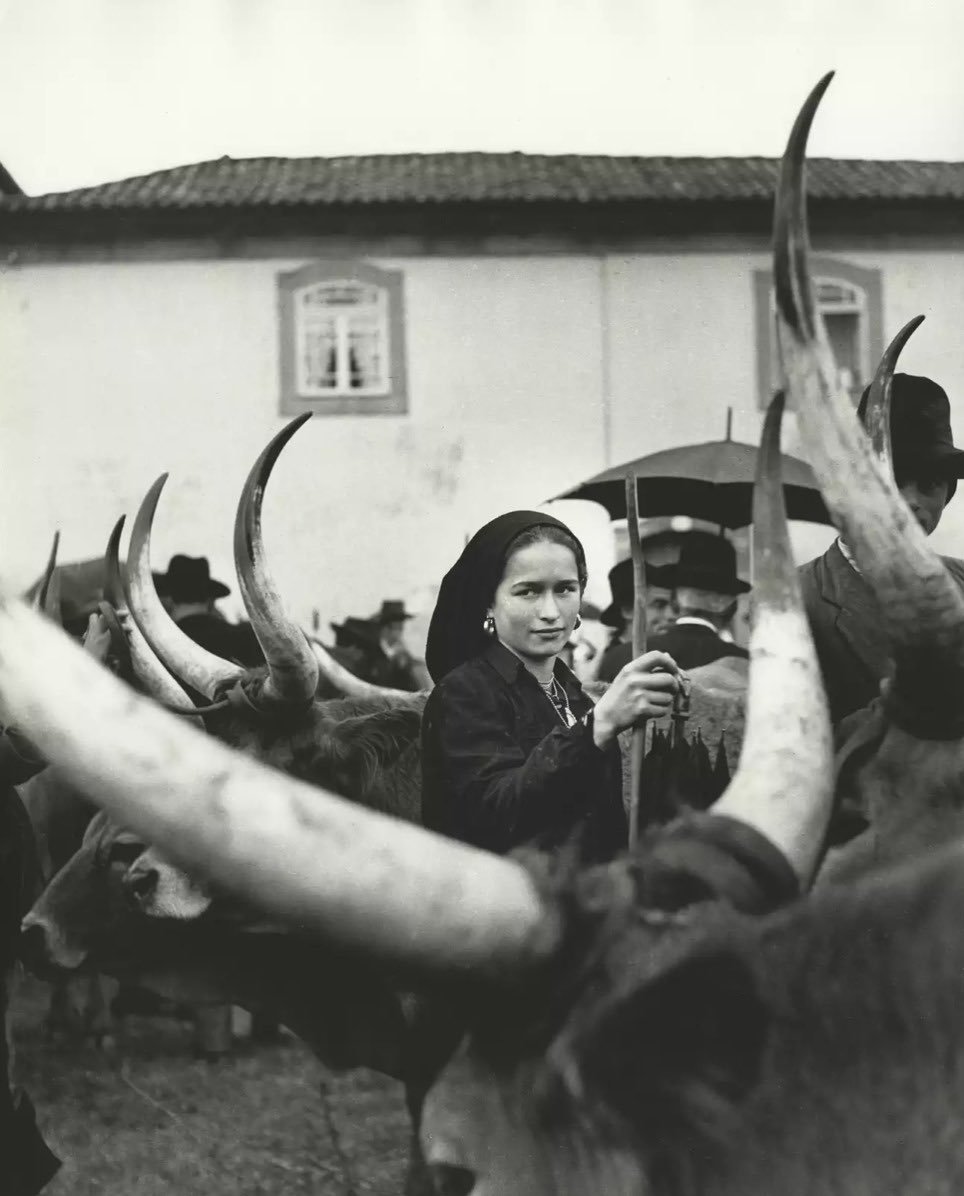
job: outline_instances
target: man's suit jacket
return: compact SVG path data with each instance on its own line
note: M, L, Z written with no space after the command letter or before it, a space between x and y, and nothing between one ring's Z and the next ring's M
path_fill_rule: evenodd
M711 629L699 624L681 624L677 623L660 634L650 637L647 644L647 650L657 650L665 652L673 656L680 668L687 670L711 663L719 658L731 656L744 658L748 656L747 650L731 642L724 640ZM607 648L596 675L596 680L611 682L624 665L632 659L632 643L617 643Z
M798 571L804 600L827 692L832 722L836 724L849 714L868 705L879 693L880 681L891 672L892 658L876 598L869 584L846 559L835 541L824 554L802 566ZM942 556L942 561L957 584L964 592L964 561Z
M650 638L647 649L666 652L673 657L680 668L687 670L711 663L723 657L748 657L747 650L734 643L723 639L710 627L695 623L676 623L664 632Z

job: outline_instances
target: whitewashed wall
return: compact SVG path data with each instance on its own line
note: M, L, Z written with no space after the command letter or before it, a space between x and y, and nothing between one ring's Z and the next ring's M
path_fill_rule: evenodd
M397 417L315 417L281 457L266 502L266 534L275 571L297 617L307 622L316 607L323 621L372 611L382 597L403 597L427 608L435 584L473 530L500 510L532 505L611 464L671 445L722 436L727 405L733 407L735 438L752 441L759 435L752 271L767 266L765 254L695 252L615 256L416 257L371 259L405 271L410 413ZM276 274L306 258L8 266L0 277L0 523L4 568L15 583L24 586L38 574L53 528L60 527L65 560L97 555L117 514L133 511L149 483L164 470L172 474L157 519L156 565L163 568L174 551L209 555L216 575L232 581L230 550L234 505L247 470L265 442L284 423L279 415ZM889 251L836 254L884 270L885 336L919 310L929 315L901 362L910 371L932 373L951 393L958 437L964 442L964 363L957 330L964 325L964 253ZM611 559L603 521L583 518L601 597ZM936 535L943 551L964 556L964 492ZM827 541L821 532L803 539L802 555Z

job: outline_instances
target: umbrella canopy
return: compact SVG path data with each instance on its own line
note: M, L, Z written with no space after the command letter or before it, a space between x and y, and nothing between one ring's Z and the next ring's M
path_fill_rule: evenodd
M756 446L728 439L681 446L651 454L605 471L556 498L591 500L603 505L613 519L626 518L625 479L630 472L637 477L637 495L640 517L686 515L732 529L748 526L752 520L752 497L758 451ZM832 523L809 465L797 458L782 453L781 465L788 519L825 524Z
M71 562L56 566L54 576L59 586L59 599L63 622L68 626L85 624L89 615L97 610L98 603L104 598L104 588L106 581L106 562L102 556L81 561ZM24 596L27 601L32 600L42 581L41 577L32 584ZM163 579L154 574L155 582L162 586Z

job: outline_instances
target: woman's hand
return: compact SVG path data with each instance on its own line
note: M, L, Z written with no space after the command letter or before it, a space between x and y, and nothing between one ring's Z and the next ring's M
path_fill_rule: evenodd
M674 659L667 653L652 651L632 660L617 674L609 688L596 705L593 714L593 727L594 741L598 747L604 747L623 729L636 725L645 719L662 717L671 710L675 696L680 686L680 671Z

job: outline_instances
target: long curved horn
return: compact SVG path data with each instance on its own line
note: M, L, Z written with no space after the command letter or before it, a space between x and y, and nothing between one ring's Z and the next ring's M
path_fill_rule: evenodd
M234 555L241 593L253 629L264 654L269 672L263 691L264 698L280 703L301 704L313 697L318 683L318 664L301 629L288 617L266 562L262 534L261 517L264 492L273 467L281 451L295 433L310 417L309 412L294 419L272 439L259 456L246 479L237 510L234 533Z
M124 525L126 521L126 515L120 515L111 531L105 551L104 560L105 581L104 586L104 598L118 613L129 609L120 562L120 542Z
M174 623L158 597L151 572L150 549L152 523L158 500L168 475L163 473L152 485L141 504L132 529L126 564L126 586L130 611L138 627L152 650L171 673L208 698L213 698L219 685L233 682L244 675L244 670L207 651L192 640Z
M318 638L309 634L307 638L321 674L340 692L351 698L366 700L378 699L383 700L411 700L413 696L411 692L389 687L382 687L366 681L356 676L338 662Z
M713 807L714 812L734 816L754 827L779 847L804 885L811 881L823 843L833 797L831 726L816 653L789 544L780 462L780 432L784 398L778 394L768 409L762 435L753 502L753 567L754 595L746 726L738 770L728 788Z
M187 714L193 710L193 704L188 694L165 668L151 649L129 611L119 558L119 547L126 516L121 515L112 529L105 553L105 598L115 610L127 641L133 676L144 693Z
M925 319L922 314L908 321L889 344L882 357L869 390L864 422L873 449L892 478L894 474L892 439L890 423L892 382L893 377L900 354L910 337Z
M58 529L54 534L50 554L39 586L33 600L33 608L43 612L58 624L62 626L62 617L60 608L59 577L55 572L60 539L60 533Z
M789 391L798 414L801 435L826 502L862 573L873 587L896 660L895 697L907 710L916 709L921 726L964 711L964 600L877 456L858 422L848 395L840 388L828 338L816 308L808 266L808 237L804 180L806 140L816 107L830 79L829 74L815 87L796 120L782 163L776 199L774 234L774 274L781 356Z
M0 709L89 796L191 874L213 881L303 930L342 941L385 959L451 976L481 974L499 976L544 959L558 944L562 924L556 910L542 899L528 873L516 862L471 848L372 811L280 774L194 730L134 693L85 656L62 633L15 600L0 601Z

